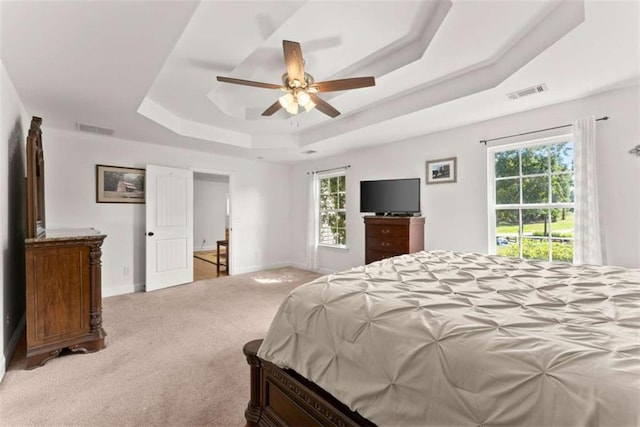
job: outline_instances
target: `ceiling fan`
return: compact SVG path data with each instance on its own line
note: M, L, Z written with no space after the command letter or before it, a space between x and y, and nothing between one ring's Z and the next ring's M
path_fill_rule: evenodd
M341 113L315 93L337 91L375 86L375 77L362 77L341 79L316 83L311 75L304 71L304 63L300 43L291 41L283 40L284 57L287 71L282 77L282 85L272 84L226 77L217 76L217 80L221 82L271 89L280 89L286 93L263 112L261 116L270 116L282 108L291 114L297 114L301 106L308 112L315 107L332 118L337 116Z

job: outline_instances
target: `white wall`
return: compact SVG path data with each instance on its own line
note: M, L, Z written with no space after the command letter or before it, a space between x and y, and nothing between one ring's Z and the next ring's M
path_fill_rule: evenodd
M205 250L216 249L216 241L225 239L226 217L226 203L229 192L229 183L208 179L206 174L203 178L200 173L195 175L194 182L194 250Z
M425 248L487 253L488 249L487 198L487 150L478 140L508 135L570 123L576 118L592 114L598 117L608 115L612 119L597 124L597 138L601 211L609 264L636 268L640 267L640 202L640 159L627 153L631 148L640 142L640 91L637 85L577 100L381 146L296 165L291 171L292 193L292 231L291 252L294 265L305 266L305 247L307 192L307 171L351 164L347 174L347 216L348 250L319 248L320 271L334 271L364 264L364 225L359 209L359 180L420 177L423 183L421 194L422 213L426 217L425 232ZM424 185L426 160L457 156L458 164L458 182L452 184ZM533 138L568 132L570 128L555 132L535 134ZM525 140L513 138L504 142L512 142Z
M230 172L232 247L239 249L231 252L231 273L236 274L289 264L289 214L287 208L290 204L289 166L226 157L183 149L160 146L79 132L45 128L43 138L45 161L47 227L94 227L107 235L103 248L102 267L102 282L103 296L132 292L144 285L145 231L145 206L130 204L99 204L95 202L95 164L144 168L147 163L189 169L225 171Z
M3 324L0 328L0 342L2 349L0 356L0 380L3 378L6 366L14 350L24 325L25 302L24 249L25 227L25 194L24 177L26 176L25 143L30 120L2 63L0 60L0 113L1 117L0 140L0 202L0 240L2 247L2 255L0 259L0 278L2 290L0 294L0 320Z

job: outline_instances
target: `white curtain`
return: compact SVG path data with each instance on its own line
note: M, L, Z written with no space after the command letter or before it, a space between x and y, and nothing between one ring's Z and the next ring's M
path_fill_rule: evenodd
M593 116L577 119L573 124L575 166L575 231L574 254L573 260L575 264L592 264L603 265L606 261L600 227L600 220L598 199L596 155L596 122Z
M319 224L319 192L318 177L317 173L314 172L309 175L308 204L307 238L306 253L306 267L313 270L318 270L318 246Z

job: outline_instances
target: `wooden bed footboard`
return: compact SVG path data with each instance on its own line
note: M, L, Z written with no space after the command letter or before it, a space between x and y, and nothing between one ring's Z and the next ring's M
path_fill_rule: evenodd
M256 340L248 342L244 347L243 351L250 366L250 399L245 414L248 426L369 426L375 425L350 409L317 385L307 380L292 370L282 369L271 363L260 359L256 354L263 340Z

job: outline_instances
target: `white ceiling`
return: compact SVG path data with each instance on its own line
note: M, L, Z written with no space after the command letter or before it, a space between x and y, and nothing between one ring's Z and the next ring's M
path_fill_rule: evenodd
M43 117L45 125L74 130L77 123L113 129L116 137L242 157L287 162L310 159L303 151L316 150L315 158L371 145L382 144L584 96L640 80L640 2L634 1L441 1L205 1L1 2L1 59L29 113ZM275 90L217 83L216 75L280 84L285 68L282 51L282 39L301 42L306 70L318 81L372 75L377 79L375 87L319 95L343 113L334 120L316 110L291 116L282 110L270 118L259 115L281 95ZM550 91L510 102L504 94L546 82Z

